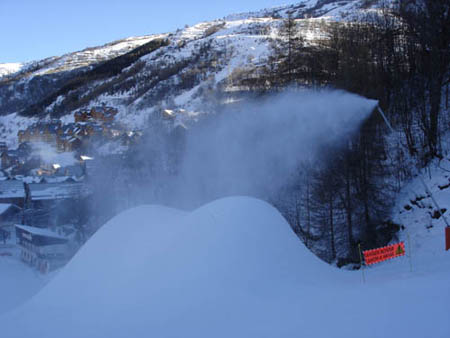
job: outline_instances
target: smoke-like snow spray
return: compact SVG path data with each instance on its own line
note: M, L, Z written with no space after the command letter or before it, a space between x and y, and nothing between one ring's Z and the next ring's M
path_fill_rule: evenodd
M305 90L301 91L288 91L229 109L192 129L188 134L185 153L179 178L167 201L179 201L175 204L191 207L219 197L234 195L249 195L262 197L282 185L297 168L301 162L315 157L322 146L339 142L346 135L355 132L377 105L377 101L371 100L346 92L333 90L324 90L318 91Z

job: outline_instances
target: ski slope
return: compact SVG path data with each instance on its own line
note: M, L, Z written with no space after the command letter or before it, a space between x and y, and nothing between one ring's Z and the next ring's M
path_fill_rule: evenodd
M366 284L361 281L361 272L338 270L319 260L301 244L279 212L265 202L245 197L230 197L212 202L190 213L157 206L144 206L129 210L115 217L96 233L67 266L38 294L26 304L0 317L0 337L43 337L48 338L115 337L256 337L450 337L449 313L450 305L450 260L441 254L439 263L441 268L422 274L418 265L412 274L406 257L366 270Z

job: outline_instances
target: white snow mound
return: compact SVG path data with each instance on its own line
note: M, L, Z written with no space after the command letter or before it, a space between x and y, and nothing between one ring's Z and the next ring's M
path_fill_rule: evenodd
M450 302L448 278L429 278L422 276L400 280L383 280L375 284L361 284L359 272L341 271L331 267L319 260L302 245L278 211L266 203L252 198L234 197L218 200L189 213L158 206L144 206L129 210L114 218L98 231L65 268L37 295L26 304L0 318L1 337L20 337L71 338L90 337L97 338L134 337L362 337L404 336L409 337L448 337L450 332L447 316Z

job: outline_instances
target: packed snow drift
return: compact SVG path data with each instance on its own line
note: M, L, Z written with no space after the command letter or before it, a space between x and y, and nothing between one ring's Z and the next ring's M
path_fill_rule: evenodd
M387 337L448 337L450 333L448 318L450 295L448 283L450 275L449 260L441 262L442 269L431 274L410 273L406 257L399 258L395 263L366 271L367 282L362 284L360 272L338 270L321 261L305 248L276 209L264 202L248 197L232 197L212 202L190 213L157 206L144 206L128 210L114 218L95 234L73 259L42 291L23 306L0 317L2 337L41 337L50 338L109 337Z
M45 284L47 276L40 276L38 272L32 270L27 266L21 262L15 257L3 256L2 253L9 253L12 251L19 251L8 248L0 251L0 315L15 307L20 304L24 303L41 289ZM2 332L0 329L0 336L3 337Z

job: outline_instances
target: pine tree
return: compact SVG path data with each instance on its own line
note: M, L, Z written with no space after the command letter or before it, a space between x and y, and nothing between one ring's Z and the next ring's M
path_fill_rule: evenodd
M283 19L278 31L278 38L272 46L274 53L274 59L276 66L276 72L278 76L278 83L281 79L281 84L290 83L294 82L296 78L295 73L298 67L298 58L302 51L304 44L304 40L300 35L299 27L295 19L292 15L292 13L288 13L287 18Z

